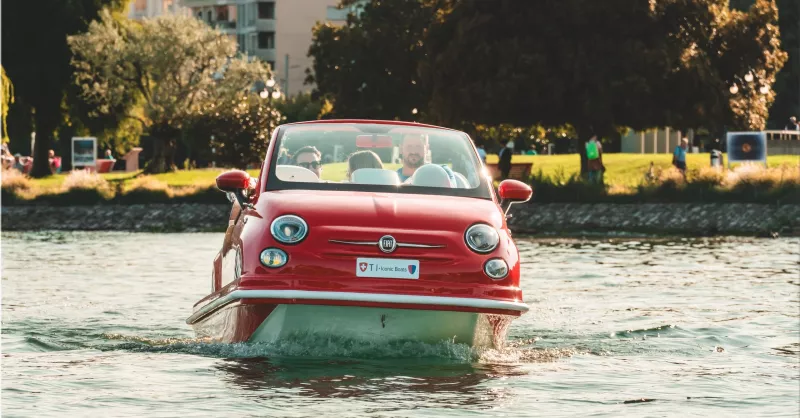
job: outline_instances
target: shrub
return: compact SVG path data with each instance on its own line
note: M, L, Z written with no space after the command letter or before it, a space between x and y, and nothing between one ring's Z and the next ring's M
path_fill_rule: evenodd
M148 203L169 203L174 196L173 192L167 184L151 176L140 176L122 187L121 193L117 197L116 202L125 204Z
M4 203L9 204L21 199L29 198L34 196L29 196L32 192L33 186L30 180L24 174L17 170L12 169L2 170L0 181L2 182L2 194L0 197Z

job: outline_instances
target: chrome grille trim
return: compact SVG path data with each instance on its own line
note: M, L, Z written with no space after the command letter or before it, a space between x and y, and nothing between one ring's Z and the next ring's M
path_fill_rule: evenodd
M331 243L351 245L360 245L367 246L372 245L377 246L379 242L375 241L352 241L338 240L330 239L329 242ZM398 242L396 247L417 248L444 248L446 245L417 244L411 243L404 243Z

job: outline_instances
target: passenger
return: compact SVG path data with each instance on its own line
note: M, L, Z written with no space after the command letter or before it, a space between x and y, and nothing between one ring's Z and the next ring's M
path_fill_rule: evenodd
M321 162L321 153L313 146L305 146L296 151L292 160L293 164L310 170L320 178L321 178L322 169Z
M372 168L383 169L383 165L378 155L371 151L366 150L356 152L350 155L348 159L348 164L347 179L350 179L352 175L356 170L364 168Z
M428 136L423 134L408 134L403 137L401 144L401 149L403 165L397 172L401 182L404 182L411 177L418 168L425 164L425 159L428 152L429 145L428 140Z

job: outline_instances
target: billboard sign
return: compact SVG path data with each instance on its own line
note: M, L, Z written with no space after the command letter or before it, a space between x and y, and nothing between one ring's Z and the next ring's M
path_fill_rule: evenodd
M97 158L97 138L93 137L72 137L72 168L81 167L95 167Z
M765 132L728 132L726 146L728 157L728 167L731 163L738 162L761 162L767 165L767 145Z

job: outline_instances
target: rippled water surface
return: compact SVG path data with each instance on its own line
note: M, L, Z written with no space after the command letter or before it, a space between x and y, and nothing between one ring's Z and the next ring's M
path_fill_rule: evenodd
M193 304L208 291L210 263L221 243L222 234L2 233L2 416L525 416L624 415L647 416L798 416L800 404L800 239L556 239L520 240L525 300L532 310L512 324L507 350L480 352L448 343L430 345L413 343L371 344L325 337L266 345L201 344L184 322Z

